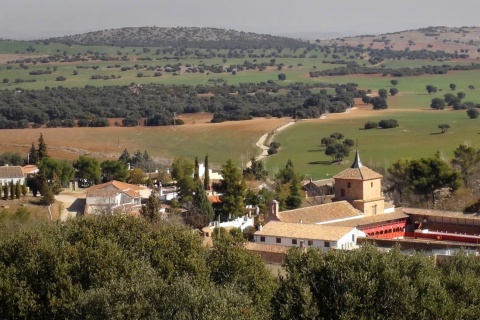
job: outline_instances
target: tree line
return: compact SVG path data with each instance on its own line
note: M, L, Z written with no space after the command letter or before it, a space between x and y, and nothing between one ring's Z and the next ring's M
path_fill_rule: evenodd
M236 231L230 232L220 229L215 231L213 247L209 248L202 246L200 237L187 228L172 224L150 223L145 219L128 216L103 216L95 218L83 218L68 220L63 224L41 223L34 228L24 227L17 231L3 227L0 244L0 318L5 319L111 319L115 318L144 319L354 319L410 319L420 317L424 319L476 319L480 313L480 290L476 280L480 275L478 257L461 253L442 263L435 264L432 258L423 254L405 254L396 249L383 253L369 245L353 251L332 250L326 253L313 248L304 252L295 248L290 250L286 256L282 275L274 277L259 257L245 250L243 236Z
M6 90L0 91L0 128L27 128L30 121L36 127L44 125L51 127L62 126L66 127L79 126L108 126L107 118L125 118L124 126L138 125L141 119L145 119L145 125L157 126L173 124L174 114L204 112L214 113L214 123L229 120L243 120L255 117L275 116L279 117L286 116L305 118L319 117L323 112L344 112L346 107L353 106L353 98L359 96L355 84L337 85L320 84L313 86L298 84L289 84L286 94L270 95L269 92L278 91L278 87L273 80L257 84L245 84L238 86L219 85L211 86L200 85L196 86L167 86L149 85L141 87L135 85L131 86L68 88L61 87L44 90L26 90L21 92ZM337 94L328 94L326 90L321 90L320 94L314 94L309 90L314 87L335 88ZM176 124L181 124L180 119L176 119ZM214 96L203 96L211 92Z

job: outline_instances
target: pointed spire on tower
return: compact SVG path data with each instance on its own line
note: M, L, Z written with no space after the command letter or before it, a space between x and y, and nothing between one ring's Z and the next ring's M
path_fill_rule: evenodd
M358 139L356 142L356 152L354 161L351 167L352 168L362 168L363 166L363 164L361 162L358 149Z

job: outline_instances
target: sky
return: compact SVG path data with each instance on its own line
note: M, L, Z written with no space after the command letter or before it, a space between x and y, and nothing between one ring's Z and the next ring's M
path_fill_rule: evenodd
M398 1L386 0L253 0L68 0L0 0L0 38L9 39L40 39L53 36L59 36L113 28L147 26L170 27L180 26L197 27L213 27L260 33L296 35L302 33L309 33L314 38L318 38L365 34L379 34L431 26L449 26L454 27L479 25L480 0L402 0Z

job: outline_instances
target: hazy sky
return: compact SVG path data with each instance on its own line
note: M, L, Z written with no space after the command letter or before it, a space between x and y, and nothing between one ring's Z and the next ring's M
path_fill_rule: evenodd
M289 33L312 32L319 33L364 34L392 32L428 26L473 26L480 25L480 0L360 0L179 0L16 0L0 0L0 37L11 39L33 39L51 36L58 36L97 30L130 26L183 26L216 27L263 33Z

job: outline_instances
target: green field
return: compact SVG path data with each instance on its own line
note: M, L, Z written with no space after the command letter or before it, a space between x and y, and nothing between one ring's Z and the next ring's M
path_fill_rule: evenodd
M267 169L274 173L284 166L288 159L292 160L299 171L316 179L328 178L349 166L353 160L354 152L342 164L331 164L331 158L324 154L324 147L320 146L320 140L334 132L341 132L348 138L358 141L362 162L368 166L388 168L393 162L400 158L416 158L433 156L438 150L447 159L451 159L454 149L461 143L467 144L476 148L480 148L480 120L468 118L465 110L454 111L450 109L441 111L416 109L392 109L385 111L362 110L371 107L361 106L360 110L354 110L350 113L338 115L333 119L309 120L301 121L277 135L274 140L281 143L281 148L278 154L267 158ZM364 130L363 126L366 121L378 121L384 119L398 119L400 127L392 129L378 129ZM437 126L442 123L447 123L452 127L447 133L441 134ZM388 102L394 105L401 104L403 97L390 97ZM407 96L410 100L415 101L415 97Z
M462 91L466 93L465 101L480 103L480 86L477 82L480 71L452 71L445 75L429 75L395 78L400 82L397 86L400 92L397 96L388 98L389 109L385 111L373 111L370 106L358 104L359 109L340 115L329 115L326 119L302 121L278 134L275 138L282 146L278 154L268 158L266 163L271 175L283 167L288 159L292 159L297 169L302 173L317 179L329 177L348 166L354 154L342 164L332 164L320 144L320 139L334 132L341 132L347 137L358 141L363 163L377 167L387 167L400 157L414 158L431 156L439 150L447 159L451 157L455 148L462 142L479 148L480 120L470 120L464 111L435 111L430 109L430 101L436 97L442 97L445 93ZM276 57L275 64L284 64L282 71L273 66L263 71L253 70L239 72L235 75L228 73L181 73L175 77L172 73L162 72L162 77L154 77L154 72L145 68L178 64L197 66L202 63L226 67L249 61L255 63L270 63L271 57L251 58L212 58L172 57L162 53L156 54L157 48L143 48L103 46L72 46L21 41L16 42L0 40L0 58L51 54L128 56L131 61L92 61L68 63L28 64L28 70L15 63L7 64L5 59L0 61L0 89L43 89L47 87L83 87L87 85L101 86L138 84L183 84L187 85L212 84L211 80L223 80L229 85L265 82L271 79L282 86L297 82L312 83L357 83L361 89L371 89L374 94L381 88L390 89L392 77L379 75L356 75L310 78L308 72L343 67L323 62L334 59L316 49L306 53L306 58L292 58L305 50L300 48L295 52L285 48L282 53L293 57ZM73 145L86 151L108 154L117 152L125 147L132 151L136 149L147 150L155 157L163 159L179 156L193 157L206 150L218 164L232 157L239 165L247 161L250 156L259 152L253 144L262 134L271 130L271 125L254 128L246 121L244 126L232 123L223 129L204 129L155 130L147 128L130 129L124 128L90 129L63 132L75 133L68 140ZM419 67L428 65L461 64L472 63L467 61L392 60L381 63L390 68ZM390 118L397 119L401 126L395 129L362 130L365 121L377 121ZM60 149L65 145L64 139L57 140L55 131L48 129L46 133L62 158L72 156ZM30 71L57 68L49 75L29 75ZM441 134L437 126L442 123L451 124L449 133ZM437 93L428 95L425 88L428 83L440 89ZM93 75L121 77L119 79L91 80ZM250 51L258 55L267 55L276 49ZM15 83L15 79L37 79L30 83ZM278 81L278 73L286 73L287 81ZM102 141L102 145L83 143L92 139ZM457 91L450 91L450 82L457 85ZM38 131L34 130L31 138L28 143L36 139ZM226 54L228 50L218 49L215 54ZM66 81L55 81L58 76L66 77ZM135 70L121 71L121 67L131 67ZM368 64L365 60L357 59L358 64ZM205 54L210 50L198 49ZM78 66L97 67L85 69ZM247 128L244 134L236 134ZM145 62L138 59L151 58ZM95 138L88 133L95 132ZM223 130L229 134L219 134ZM59 130L78 130L74 129L54 129ZM34 50L26 51L31 46ZM475 89L468 89L471 84Z

